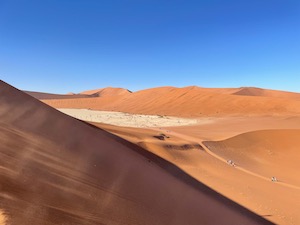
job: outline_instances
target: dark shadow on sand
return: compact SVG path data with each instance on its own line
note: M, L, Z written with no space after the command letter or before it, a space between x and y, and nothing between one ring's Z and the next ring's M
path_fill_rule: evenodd
M251 219L257 224L272 225L276 225L263 217L268 217L272 215L266 215L260 216L242 206L235 202L229 199L200 182L186 173L175 165L166 160L143 148L139 146L117 136L107 131L92 124L82 121L84 123L94 128L94 129L98 129L102 131L107 136L127 147L146 158L149 163L154 163L169 173L169 174L190 186L198 191L202 192L206 195L211 197L227 207L242 214L247 217Z

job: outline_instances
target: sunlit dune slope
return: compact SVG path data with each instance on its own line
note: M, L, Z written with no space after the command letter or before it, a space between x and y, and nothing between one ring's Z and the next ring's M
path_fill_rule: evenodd
M295 113L300 113L300 102L294 98L287 99L282 98L240 95L234 94L233 89L210 89L195 87L178 88L168 87L162 87L160 88L154 88L135 92L129 95L102 97L103 98L81 99L46 100L45 103L57 108L89 108L97 110L120 111L134 113L167 115L191 117L212 116L217 116L258 115L295 115Z
M2 82L0 82L0 155L0 212L5 216L9 225L26 225L41 224L45 225L102 224L108 225L123 224L134 225L141 224L145 225L162 224L196 224L229 224L233 225L271 224L267 221L225 198L190 177L173 165L154 155L128 142L95 127L67 116Z
M268 178L275 177L281 182L299 187L300 190L300 182L299 173L300 167L299 163L300 159L300 130L264 130L262 131L256 131L242 134L222 141L211 142L204 142L209 149L218 155L228 160L233 160L235 164L250 171Z

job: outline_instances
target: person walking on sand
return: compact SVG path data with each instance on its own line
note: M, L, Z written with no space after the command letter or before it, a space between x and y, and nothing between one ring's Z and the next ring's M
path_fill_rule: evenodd
M277 182L278 181L276 177L273 176L271 179L272 182Z

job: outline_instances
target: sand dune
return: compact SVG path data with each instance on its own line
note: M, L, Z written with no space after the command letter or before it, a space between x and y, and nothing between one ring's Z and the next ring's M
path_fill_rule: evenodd
M108 87L99 89L84 91L79 94L89 95L93 95L99 97L109 96L120 95L124 95L129 94L132 92L128 90L123 88L119 88Z
M31 91L23 91L26 93L37 99L42 100L61 99L68 99L87 98L103 97L108 96L114 96L130 94L131 93L129 90L121 88L113 88L107 87L109 88L104 88L93 90L81 92L82 93L76 94L71 92L67 94L55 94L39 92Z
M272 224L268 221L226 198L189 176L172 164L159 157L104 131L67 116L2 82L0 82L0 140L0 166L0 208L7 216L8 224L14 225L51 224L151 224L196 224Z
M239 89L235 92L233 92L234 95L251 96L271 97L288 99L299 100L300 100L300 94L298 93L289 92L283 91L271 90L259 88L251 87L244 87Z
M7 222L5 214L0 210L0 225L6 225Z
M212 116L216 117L233 116L242 116L283 115L294 115L300 112L300 103L296 97L290 98L251 96L235 94L233 89L210 89L195 87L178 88L168 87L163 87L159 88L154 88L135 92L129 95L112 96L89 99L75 99L45 100L44 102L56 108L90 108L95 110L116 111L144 114L166 115L184 117L195 117ZM298 96L295 92L293 95Z
M300 180L298 172L300 169L299 160L300 162L300 153L299 149L300 141L300 130L267 130L263 131L257 131L241 134L223 141L213 142L205 142L205 145L214 152L224 158L232 160L238 165L242 165L243 168L261 175L270 179L274 176L281 182L299 187L300 191Z
M81 98L85 98L96 97L92 95L80 94L71 94L73 93L65 94L54 94L39 92L27 91L23 91L26 93L37 99L41 100L54 99L66 99Z
M68 114L84 120L94 122L90 125L71 118L56 111L3 83L1 87L0 110L0 139L2 155L0 167L2 184L0 191L0 209L12 225L24 220L26 224L56 224L60 222L67 224L179 224L240 224L268 224L268 220L281 225L294 225L300 223L300 217L298 211L300 207L299 153L298 149L300 130L298 114L300 110L299 94L295 93L247 87L239 88L205 88L194 86L182 88L166 87L154 88L131 93L124 89L107 88L80 93L94 96L90 98L82 98L42 100L53 107L63 107L75 112ZM178 117L184 121L198 121L194 124L183 123L176 127L169 120L170 116ZM17 156L12 153L14 149L19 149ZM104 124L96 122L112 123L119 126ZM230 165L227 160L232 160L235 166ZM273 176L278 180L275 182L270 181ZM20 207L27 209L22 214ZM34 182L33 186L25 185ZM196 117L190 119L180 117ZM105 110L100 112L94 110Z
M297 141L298 130L278 130L278 127L294 127L297 120L292 123L287 123L285 119L279 118L253 118L249 121L245 118L241 119L229 118L223 121L218 119L208 124L200 124L193 126L184 127L156 128L125 128L102 124L94 124L101 127L110 132L128 140L173 163L192 176L226 196L258 214L269 219L277 224L286 225L298 224L300 220L298 209L300 206L300 191L298 187L299 178L297 176L298 167L296 161L299 157L294 145ZM256 130L263 126L277 130L261 131L254 132L255 136L256 144L251 143L244 140L239 142L239 148L232 148L229 156L227 147L224 151L227 155L223 155L223 145L218 142L206 142L202 143L205 138L207 132L211 133L211 138L220 136L215 130L222 127L222 132L227 136L236 133L244 132L249 129ZM264 146L263 142L270 142L274 147L274 156L270 157L259 146ZM246 151L249 146L255 146L255 153L248 156ZM296 158L289 166L289 159L295 155L287 156L290 150L294 151ZM166 134L168 138L161 140L155 137L162 133ZM272 143L273 139L277 140L280 137L284 144L277 146L276 141ZM234 167L226 163L229 159L233 160L236 166ZM276 176L279 180L275 183L271 181L271 176ZM248 157L241 157L246 154ZM248 132L243 135L248 136Z

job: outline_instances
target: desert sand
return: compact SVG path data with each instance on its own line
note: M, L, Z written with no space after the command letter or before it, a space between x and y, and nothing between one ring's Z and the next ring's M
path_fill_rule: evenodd
M190 175L225 196L244 206L259 215L277 224L298 224L300 220L298 210L300 206L299 159L299 152L298 148L299 134L299 122L298 118L264 118L216 118L214 122L206 124L199 124L194 126L170 127L161 129L155 128L140 129L134 128L123 128L102 124L93 124L103 128L148 150L171 162ZM162 133L166 134L169 138L162 140L155 138ZM273 176L277 178L277 183L270 180ZM258 131L262 127L266 127L270 130ZM228 160L234 161L234 166L229 165ZM213 139L222 141L204 141ZM248 130L256 130L251 132Z
M299 154L300 116L300 94L255 88L205 88L195 87L177 88L169 87L155 88L132 93L125 89L108 89L107 94L101 94L102 89L85 92L71 99L60 98L39 100L2 82L0 82L0 146L0 224L70 224L179 224L211 225L270 224L293 225L300 224L299 210L300 206ZM62 108L77 120L51 107ZM177 120L184 121L179 127L172 123ZM90 97L81 98L82 94Z
M264 90L252 88L224 89L213 89L194 87L177 88L171 87L160 87L143 90L129 94L108 96L91 98L63 99L43 100L46 103L55 108L81 108L105 111L116 111L139 114L166 115L180 117L207 117L211 116L216 117L241 116L279 116L285 115L294 116L300 113L300 103L299 105L300 94L296 93L284 92L269 90ZM250 95L242 94L244 95L236 94L241 92L246 89L248 94L251 91Z
M5 214L1 211L3 210L0 210L0 225L5 225L7 223Z
M0 135L1 140L0 177L0 208L6 216L7 224L46 224L184 224L217 224L221 222L225 224L272 224L272 223L222 195L187 174L177 166L158 156L140 147L96 127L66 115L42 103L36 99L2 82L0 82L0 120L1 124Z
M123 95L131 94L132 92L127 89L122 88L106 87L107 88L103 88L92 90L84 91L79 94L84 95L90 95L100 97L110 96Z

